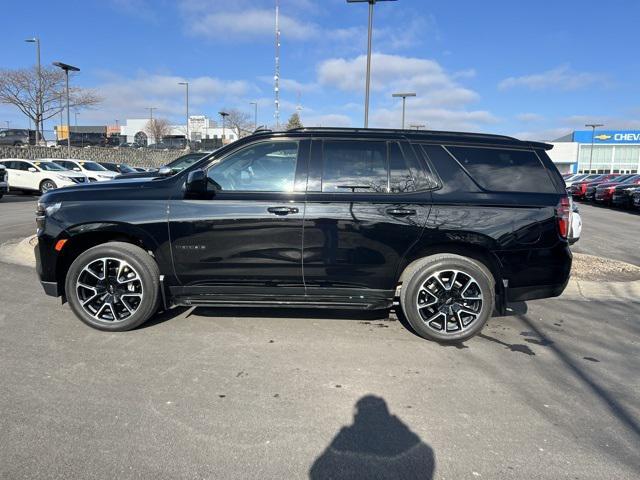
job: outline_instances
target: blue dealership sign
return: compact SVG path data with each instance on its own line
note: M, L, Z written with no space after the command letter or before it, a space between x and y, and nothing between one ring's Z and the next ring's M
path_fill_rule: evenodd
M593 140L595 144L640 144L640 130L596 130ZM574 142L583 143L592 143L592 130L587 130L585 131L575 131L573 137Z

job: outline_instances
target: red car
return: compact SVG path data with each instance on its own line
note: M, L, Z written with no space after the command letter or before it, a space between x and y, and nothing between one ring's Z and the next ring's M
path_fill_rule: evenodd
M595 197L595 201L600 203L612 204L612 199L616 186L624 184L640 184L640 175L633 175L623 181L617 182L608 182L600 184L596 188Z
M619 184L632 177L634 174L626 174L622 175L618 174L612 174L615 176L607 181L591 183L588 183L586 187L586 191L584 196L584 200L591 201L595 201L596 190L598 186L607 183L614 183Z
M612 181L621 175L618 174L604 174L594 179L588 180L583 180L575 183L571 185L568 189L568 193L573 196L574 199L584 199L587 192L587 188L590 186L596 186L602 183Z

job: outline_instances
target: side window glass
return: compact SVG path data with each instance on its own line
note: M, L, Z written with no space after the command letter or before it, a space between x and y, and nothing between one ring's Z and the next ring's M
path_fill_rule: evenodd
M499 192L555 193L555 188L546 169L534 152L529 150L515 150L492 148L468 147L447 147L449 151L483 189Z
M386 142L342 141L325 141L323 147L323 165L322 192L388 192L388 174L387 147Z
M227 191L247 191L286 192L293 191L298 154L298 142L265 142L251 145L232 154L210 168L208 172L209 183L218 190Z
M391 193L406 193L416 191L415 171L412 172L397 142L389 142L389 188Z

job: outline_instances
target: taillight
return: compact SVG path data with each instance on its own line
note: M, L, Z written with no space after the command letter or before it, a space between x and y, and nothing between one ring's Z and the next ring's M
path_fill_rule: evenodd
M570 217L571 209L570 202L568 197L562 197L556 207L556 216L558 228L559 235L564 239L568 237L570 221Z
M583 195L585 193L587 189L587 185L585 184L581 184L580 187L580 191Z

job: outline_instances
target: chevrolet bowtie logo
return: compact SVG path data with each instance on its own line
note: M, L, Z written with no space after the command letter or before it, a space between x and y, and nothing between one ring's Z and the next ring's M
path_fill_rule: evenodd
M594 138L598 140L604 141L609 139L613 137L611 135L603 134L599 134L601 135L596 135Z

